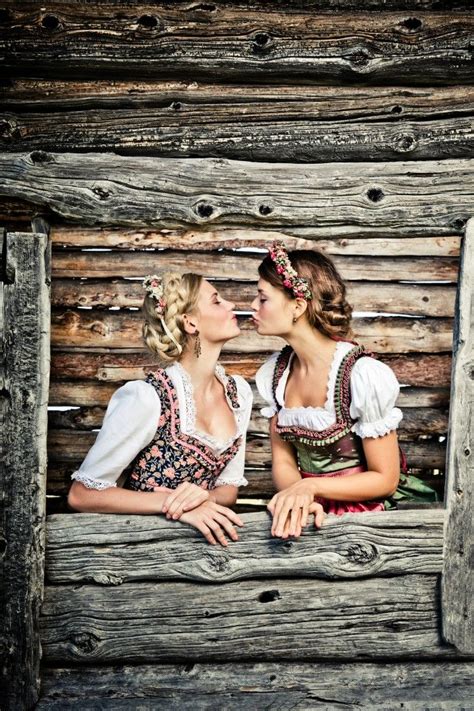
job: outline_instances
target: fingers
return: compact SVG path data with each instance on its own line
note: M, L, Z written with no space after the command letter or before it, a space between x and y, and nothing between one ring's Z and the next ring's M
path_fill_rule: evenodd
M231 509L221 505L215 503L215 510L219 512L219 513L223 515L233 523L236 525L241 527L244 526L244 523L240 517Z
M162 511L166 514L168 519L178 520L184 512L188 511L198 506L209 498L209 493L196 485L189 482L182 482L176 489L165 501L162 507Z
M170 505L178 498L179 498L182 492L189 488L189 482L183 482L182 484L178 485L178 487L169 495L165 501L162 506L162 513L168 513Z
M289 524L288 535L292 536L299 535L298 530L301 531L301 508L299 503L297 499L296 505L292 509L290 513L289 520Z
M314 512L314 524L316 528L321 528L325 515L323 507L319 504L315 504L316 508Z
M210 530L211 530L212 534L222 546L227 547L228 543L223 530L216 519L208 517L210 518L205 519L205 523Z
M283 500L282 504L278 511L276 509L273 521L272 534L278 537L282 536L284 529L285 524L290 511L295 504L294 497L288 497Z
M216 545L217 543L209 527L203 522L199 523L201 524L196 525L196 527L203 535L208 542L212 545Z
M234 527L228 518L220 513L216 512L215 515L214 520L216 520L232 540L237 541L238 539L238 534Z

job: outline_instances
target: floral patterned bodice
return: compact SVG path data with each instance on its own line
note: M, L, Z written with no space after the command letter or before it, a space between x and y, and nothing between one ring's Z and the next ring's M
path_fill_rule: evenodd
M161 413L156 432L150 444L139 453L132 464L132 468L126 479L125 488L142 491L152 491L155 487L162 486L169 488L175 488L184 481L188 481L206 489L214 489L216 481L223 470L236 454L241 443L241 436L234 440L225 450L218 454L209 446L196 437L183 433L180 426L180 417L178 397L173 383L165 370L159 370L148 375L145 381L155 388L161 402ZM227 397L234 410L239 408L235 379L228 375L225 386Z

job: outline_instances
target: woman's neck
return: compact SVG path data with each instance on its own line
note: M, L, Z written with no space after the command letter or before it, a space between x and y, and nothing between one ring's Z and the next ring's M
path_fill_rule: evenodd
M199 358L191 351L184 352L179 362L181 366L185 368L191 379L195 391L205 391L214 387L215 381L215 372L217 363L220 356L221 347L203 347Z
M321 369L321 362L329 366L332 361L337 343L335 340L321 333L305 322L293 329L292 333L285 338L293 349L298 360L300 370L304 374L316 368Z

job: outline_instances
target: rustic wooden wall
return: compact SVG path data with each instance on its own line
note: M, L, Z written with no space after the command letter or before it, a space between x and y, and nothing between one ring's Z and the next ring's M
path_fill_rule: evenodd
M290 247L314 245L332 255L347 280L356 311L355 333L390 365L405 386L399 402L406 414L400 433L411 464L442 490L450 388L454 305L461 239L474 206L473 75L473 11L468 0L338 0L215 2L16 2L5 0L0 11L0 51L9 79L1 85L0 219L5 228L22 231L38 213L50 222L53 252L50 406L69 408L49 412L49 510L60 510L70 475L91 445L112 391L125 380L141 377L151 362L139 338L140 276L163 266L202 270L245 312L254 289L259 250L276 236L284 236ZM392 699L419 709L436 702L448 709L466 705L469 668L441 637L439 582L443 512L403 512L340 530L336 521L321 535L309 532L296 544L269 543L264 514L247 514L248 542L230 552L209 552L193 532L170 523L116 516L105 532L90 515L49 518L46 601L42 620L46 664L43 708L64 708L65 704L103 708L137 703L140 707L211 708L217 694L231 707L336 704L349 708L382 703L389 688ZM256 397L247 457L250 484L246 496L268 496L270 452ZM243 312L243 335L225 349L224 365L250 378L277 342L255 337ZM467 579L459 544L444 590L451 613L445 629L448 639L468 648L462 615L453 613L455 576ZM146 666L121 668L97 665L139 662ZM177 637L172 641L163 621L163 609ZM453 495L452 521L462 515ZM137 616L134 637L127 624ZM233 658L233 672L220 661ZM251 669L241 659L261 662ZM380 656L392 663L373 665Z

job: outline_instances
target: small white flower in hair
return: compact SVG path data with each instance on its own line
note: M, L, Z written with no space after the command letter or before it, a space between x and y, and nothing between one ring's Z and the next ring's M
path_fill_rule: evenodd
M154 275L147 275L142 282L143 287L147 293L155 299L156 303L155 310L158 315L163 315L166 307L166 302L164 298L164 290L161 277Z

